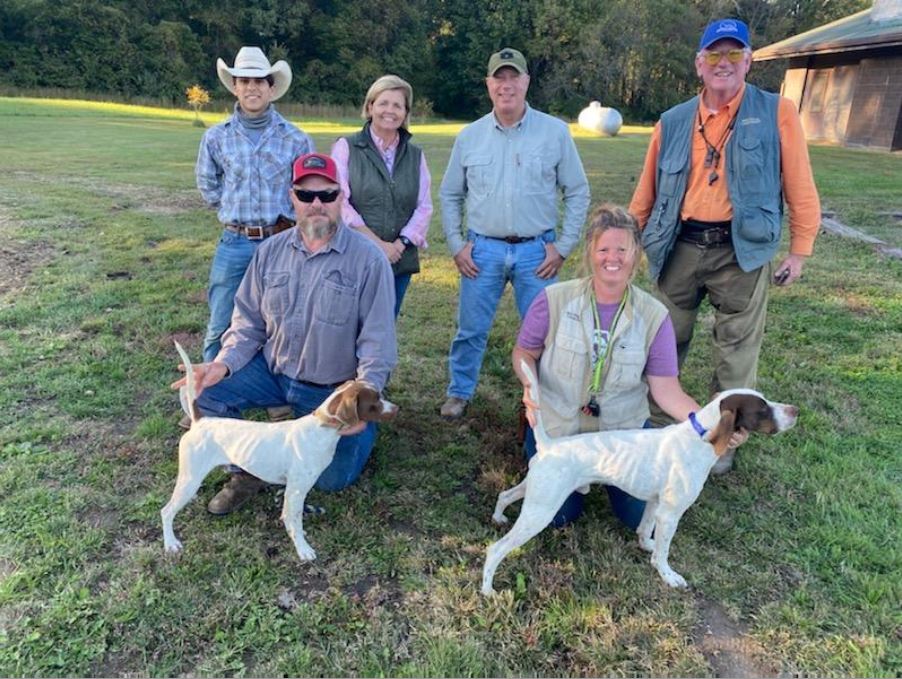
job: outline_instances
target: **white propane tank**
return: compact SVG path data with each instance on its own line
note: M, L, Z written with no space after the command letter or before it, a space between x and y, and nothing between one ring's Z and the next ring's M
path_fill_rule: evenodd
M596 101L592 101L589 106L581 111L578 118L578 123L581 128L599 134L610 136L615 136L619 131L622 125L622 115L615 109L607 107L602 107L600 102Z

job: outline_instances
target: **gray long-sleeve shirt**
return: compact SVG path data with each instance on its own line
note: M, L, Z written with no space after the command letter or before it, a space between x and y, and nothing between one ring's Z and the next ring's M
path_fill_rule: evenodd
M462 228L465 204L468 228L479 234L492 237L536 236L556 227L558 220L558 192L563 196L564 211L562 227L554 246L565 258L578 244L590 202L589 185L577 150L566 123L527 106L524 117L513 127L503 128L492 112L465 127L456 138L440 190L444 234L450 251L456 255L465 244Z
M340 224L336 233L325 247L313 254L307 250L296 228L267 239L257 250L237 292L231 326L223 336L222 348L216 360L224 362L232 374L246 365L261 348L272 372L316 384L332 384L355 378L368 381L381 391L397 359L394 313L394 281L388 260L375 244L365 237Z

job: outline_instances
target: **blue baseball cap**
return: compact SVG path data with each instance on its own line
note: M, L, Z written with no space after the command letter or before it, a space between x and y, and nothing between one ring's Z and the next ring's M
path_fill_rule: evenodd
M748 26L740 20L736 19L720 19L711 22L705 30L701 38L699 46L699 50L704 50L713 43L722 39L730 39L735 40L743 44L746 48L751 48Z

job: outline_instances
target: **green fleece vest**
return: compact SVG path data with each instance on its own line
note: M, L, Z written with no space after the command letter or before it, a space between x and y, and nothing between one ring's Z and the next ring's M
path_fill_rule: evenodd
M747 84L737 115L734 128L725 148L726 179L733 212L732 225L732 242L739 265L746 272L759 268L772 259L780 245L783 204L781 177L779 128L777 120L779 96ZM661 118L661 145L657 161L655 204L641 237L649 264L649 273L653 280L658 280L672 251L679 231L681 210L691 168L691 142L694 129L697 124L699 100L697 96L666 111Z
M419 190L419 174L422 152L419 147L409 142L411 134L403 128L399 129L400 137L393 168L393 174L389 174L381 155L373 142L368 121L360 132L346 137L349 148L349 165L348 176L351 195L350 203L363 219L365 224L383 240L390 242L398 238L402 229L410 219L417 206ZM392 265L394 275L419 273L418 249L411 245L405 251L399 261Z
M604 369L598 402L600 411L599 418L584 414L579 410L587 401L593 371L592 354L592 339L594 328L594 315L592 311L591 278L582 278L552 285L545 289L549 310L549 328L539 366L539 381L541 393L543 423L549 435L555 437L602 430L641 428L649 416L647 383L644 373L650 347L668 313L665 306L648 293L631 284L629 300L610 340L612 349Z

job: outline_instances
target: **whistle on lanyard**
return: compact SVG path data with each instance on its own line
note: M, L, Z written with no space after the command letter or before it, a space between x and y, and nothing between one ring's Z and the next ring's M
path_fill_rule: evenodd
M594 396L592 396L586 405L582 406L581 411L584 415L595 417L598 417L600 413L600 408Z

